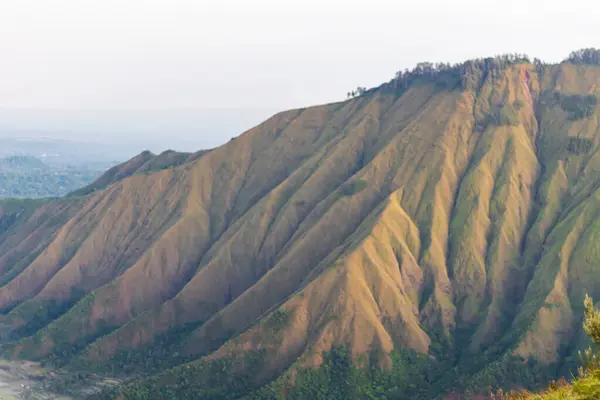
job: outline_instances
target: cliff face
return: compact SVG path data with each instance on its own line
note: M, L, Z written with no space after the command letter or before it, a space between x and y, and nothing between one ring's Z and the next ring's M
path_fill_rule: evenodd
M487 355L478 371L467 372L469 382L485 382L485 376L513 359L535 360L539 365L560 366L583 343L580 326L584 293L600 299L600 240L600 178L598 90L600 67L566 64L541 67L528 64L514 64L479 77L477 83L461 90L422 80L401 89L388 85L346 102L281 113L217 149L193 155L170 154L157 161L143 154L72 198L41 204L9 204L0 206L0 274L0 309L6 310L2 323L12 327L13 344L5 350L14 357L59 359L64 364L127 369L148 361L124 354L152 354L167 343L172 360L159 368L206 356L209 361L260 350L264 361L257 373L259 384L302 366L319 366L328 350L347 345L354 360L378 351L378 365L391 369L393 351L407 349L441 359L435 349L443 348L457 366L465 359Z

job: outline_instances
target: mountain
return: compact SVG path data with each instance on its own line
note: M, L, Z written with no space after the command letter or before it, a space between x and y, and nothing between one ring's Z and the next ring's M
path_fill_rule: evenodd
M102 145L98 144L56 139L36 136L32 133L28 136L2 137L6 133L0 127L0 198L13 197L27 198L60 197L88 185L107 169L117 164L117 160L125 160L134 154L115 144Z
M44 197L58 197L63 196L92 182L101 172L92 165L79 167L68 165L47 164L35 157L24 155L14 155L0 159L0 198L13 197L39 198Z
M0 158L0 167L4 170L26 171L49 170L49 167L36 157L28 156L11 156L4 158Z
M193 154L141 155L109 171L89 187L59 200L0 202L0 304L5 356L51 362L66 369L132 377L132 382L100 397L125 399L432 398L451 393L485 393L490 386L535 388L577 368L576 352L589 344L581 326L584 294L600 299L600 190L599 119L600 65L581 51L563 63L550 65L518 56L474 60L453 66L426 63L348 101L280 113L220 147Z
M52 166L63 166L67 165L78 166L85 165L99 167L105 170L119 161L126 160L136 153L127 147L114 142L104 143L97 143L53 138L42 136L38 131L28 131L22 132L5 130L0 127L0 157L4 158L18 156L35 157ZM0 108L0 118L5 116Z

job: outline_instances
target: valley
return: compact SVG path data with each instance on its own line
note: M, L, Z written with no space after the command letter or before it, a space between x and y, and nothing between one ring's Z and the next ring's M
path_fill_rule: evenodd
M84 398L107 389L118 385L119 381L98 376L75 376L46 367L42 367L40 363L23 361L0 360L0 399L7 400L70 400L78 398ZM69 393L69 395L59 393Z

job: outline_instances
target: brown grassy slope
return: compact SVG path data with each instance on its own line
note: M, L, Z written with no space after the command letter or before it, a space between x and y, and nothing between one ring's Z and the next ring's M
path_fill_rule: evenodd
M187 309L187 318L176 323L190 322L196 319L205 320L220 307L218 303L205 312L198 306L219 300L225 303L230 283L241 284L247 280L252 288L245 296L252 297L255 290L263 294L249 301L240 300L239 304L248 304L257 310L247 314L247 319L235 318L233 322L240 324L240 330L276 302L282 300L295 290L332 247L340 243L340 236L348 236L369 210L361 211L361 206L355 207L355 216L349 215L349 209L342 204L353 201L348 197L340 197L339 193L328 194L331 189L336 189L357 167L365 141L364 135L372 132L365 131L364 124L359 123L357 129L344 138L334 138L338 145L325 147L325 151L334 151L329 162L322 162L323 151L307 161L303 167L284 182L245 216L240 224L232 226L235 233L231 239L226 237L221 248L172 302L167 304L156 317L144 316L139 324L157 326L165 320L176 318L175 310ZM259 280L261 271L252 274L252 266L271 261L263 255L267 250L273 255L273 246L281 255L282 263L296 263L295 268L278 268L277 264L264 276L270 279ZM335 223L337 217L328 215L333 207L337 210L333 213L344 212L354 226ZM113 338L120 343L127 343L125 333L117 332ZM140 334L130 325L126 329L132 332L130 337L139 340ZM296 212L277 212L278 203ZM290 228L299 225L300 234L290 235ZM307 191L324 193L317 197L307 196ZM284 204L278 198L294 189L296 193L283 196ZM340 170L340 162L354 163ZM285 222L277 220L283 215L293 220ZM297 249L285 241L300 243ZM254 226L265 227L257 231L247 228ZM238 289L234 285L231 289L234 297ZM304 171L313 175L307 181ZM312 227L313 231L308 233L301 232ZM278 274L285 274L284 277L273 279ZM378 200L370 194L371 202ZM256 219L266 221L257 225ZM331 234L323 233L323 229L328 230ZM236 307L236 301L229 307ZM315 206L311 214L307 214ZM261 289L261 285L269 285Z
M200 315L194 315L180 321L171 321L167 326L177 323L189 322L195 319L203 320L210 316L219 308L219 304L207 307L205 303L215 302L213 299L225 299L227 291L231 290L227 282L243 282L243 277L236 277L236 279L219 278L218 276L211 278L210 274L214 275L216 273L222 277L224 272L228 272L227 271L227 265L231 265L228 268L237 267L239 268L244 261L240 261L233 263L231 259L231 250L227 249L224 255L228 258L219 262L219 257L207 265L190 283L174 301L174 306L167 304L161 314L156 317L157 322L152 322L153 329L148 329L146 334L150 340L155 331L160 328L160 323L164 324L164 319L174 318L180 314L173 311L178 310L185 309L186 305L191 310L187 313L183 313L184 316L193 312ZM342 217L335 215L347 214L348 210L344 205L336 196L330 197L329 204L325 204L322 211L320 210L309 226L317 224L317 228L313 230L311 236L315 239L303 238L301 234L296 236L300 239L304 239L299 250L295 250L295 254L302 254L306 251L301 248L310 248L314 250L320 247L327 252L336 243L323 243L322 237L323 237L322 229L336 230L341 228L347 230L347 232L342 232L343 237L351 233L351 229L354 229L361 220L370 210L376 204L372 201L380 201L378 198L371 195L370 203L365 204L368 208L360 214L360 203L355 219L354 228L351 226L340 226L334 222ZM257 290L266 293L272 293L274 298L265 298L264 305L257 304L257 311L250 313L246 313L248 320L241 320L235 317L235 322L239 324L238 330L243 329L244 325L251 323L253 319L257 317L263 312L270 307L272 303L280 301L292 292L303 279L309 270L296 268L294 271L296 278L291 280L287 277L280 279L272 279L264 284L268 285L275 284L275 288L261 289L259 285ZM405 172L409 171L413 177L412 180L416 181L415 167L419 165L411 161L411 158L403 157L405 155L394 152L389 152L386 156L385 152L380 151L377 157L389 163L397 159L405 159L404 163L396 167L391 172L387 169L381 169L377 172L380 177L378 180L384 183L387 178L392 180L385 190L389 193L392 189L388 187L393 183L394 175L399 176L395 179L406 180L405 176L411 176ZM373 144L381 146L377 139L382 140L377 136L380 136L379 125L373 124L372 119L365 118L366 121L361 121L355 134L350 137L342 139L351 146L364 145L365 140L364 136L366 132L376 137L370 140ZM448 109L447 105L455 101L450 96L444 101L441 97L427 106L428 109L422 111L427 111L431 114L437 114L443 116L444 114L440 114L440 110L445 110L448 114ZM440 130L439 126L447 123L447 121L440 117L441 121L433 120L434 126L422 128L423 131L428 131L434 133L430 138L428 142L422 142L420 149L422 153L427 151L432 145L431 141L437 138L436 133ZM440 309L451 307L451 302L443 298L448 296L443 293L443 289L436 290L436 298L440 297L443 301L437 301L433 307ZM406 153L407 148L402 148L402 142L407 139L400 136L394 136L391 144L385 144L391 149L400 147L400 151ZM408 206L415 208L420 207L420 209L427 210L427 204L420 205L418 198L422 193L416 193L415 195L408 197L406 201L414 203ZM135 344L139 344L141 331L143 335L144 330L135 331L131 323L126 329L133 332L130 341ZM395 104L399 111L393 110L387 112L398 113L401 119L406 110L402 101ZM348 160L348 151L346 147L339 145L335 149L341 157ZM236 246L240 254L240 258L252 259L246 256L250 253L247 248ZM398 127L398 121L389 121L388 126L384 129L391 129L392 134ZM314 258L313 265L316 265L327 253L317 253ZM127 343L121 332L117 332L114 336L117 338L119 343ZM453 123L457 124L461 121L466 119L464 115L455 116ZM404 97L410 99L413 105L415 99L419 93L415 93ZM372 179L375 177L366 176L367 180L374 183L375 189L379 183ZM332 170L332 166L337 164L330 163L329 165L325 165L323 169ZM428 96L431 94L422 88L417 91L425 92L421 96ZM201 313L202 309L198 306L198 302L207 309L206 313ZM368 123L377 129L371 129L370 132L365 129ZM280 282L290 282L290 287L286 289ZM446 136L451 140L455 140L453 131ZM447 278L442 270L440 280L445 280L447 284ZM272 157L265 157L263 163L271 162ZM446 198L446 208L449 210L452 206ZM284 260L284 262L296 262L293 257ZM340 241L338 233L331 238L334 240ZM430 157L433 161L439 156L431 153ZM143 321L139 323L143 326L148 326L148 321ZM281 237L276 230L272 237ZM439 146L440 152L444 152L445 146ZM426 222L430 217L427 213L424 217ZM334 225L324 223L328 220L332 221ZM455 172L451 171L454 180L456 181ZM248 276L247 278L252 283L253 276ZM383 137L390 136L389 132L385 132ZM276 168L269 167L269 171L276 171ZM211 330L210 322L205 329ZM466 157L463 154L463 165L466 161ZM340 129L332 130L336 135ZM256 239L255 231L250 234ZM311 267L310 263L305 261L309 269ZM324 224L324 228L320 228L319 224ZM150 319L147 315L141 319ZM115 347L114 345L106 345L110 348ZM250 176L261 176L254 173ZM419 133L415 132L411 134L415 136ZM377 166L374 162L369 166ZM397 168L402 168L405 170L394 170ZM334 213L331 217L326 213ZM418 130L414 125L411 129ZM188 300L187 297L191 297L193 301ZM274 149L279 153L281 149ZM466 112L471 113L468 107ZM238 234L235 236L240 236L243 241L243 237ZM436 168L436 164L433 164L433 168ZM321 172L318 170L315 176ZM441 177L437 179L445 179L445 177ZM466 128L465 133L470 131ZM292 187L298 186L293 183ZM430 189L424 187L422 190ZM264 218L265 213L261 212ZM281 268L284 272L287 269ZM377 103L381 100L377 98ZM462 153L467 153L464 149ZM347 201L351 199L341 199ZM430 204L428 208L433 208ZM230 330L236 328L226 328ZM199 351L204 351L201 347ZM191 294L186 296L187 292ZM320 186L328 187L321 184ZM223 262L226 263L224 268ZM352 113L356 112L352 109ZM418 112L423 112L419 109ZM442 267L444 261L442 260ZM300 229L303 229L301 225Z
M2 274L2 282L6 283L26 266L28 261L31 262L31 257L39 253L48 245L57 229L61 227L80 207L81 202L71 201L59 203L51 201L39 200L5 200L0 203L0 218L2 228L0 230L0 270Z
M64 300L75 286L89 295L68 312L16 346L15 355L40 358L66 343L91 342L79 358L106 362L118 350L152 343L156 334L196 322L205 322L181 344L181 353L196 357L215 350L232 335L242 334L215 353L215 357L235 350L264 346L269 349L266 375L285 369L302 353L309 364L319 364L320 352L336 344L351 344L354 355L378 349L388 352L397 346L428 352L434 330L454 344L457 330L470 332L459 344L467 352L478 353L507 336L516 347L507 352L553 363L575 339L581 310L572 307L586 290L593 295L600 290L594 268L600 256L596 247L598 201L598 114L573 122L551 93L578 94L596 93L600 69L565 64L540 70L528 65L512 66L504 73L486 77L476 91L441 91L428 84L416 84L401 96L379 92L341 103L282 113L221 147L185 163L158 172L130 176L88 196L76 214L49 240L48 246L21 274L0 289L0 307L18 306L11 312L25 321L32 302ZM281 305L294 316L280 335L284 340L267 343L263 317ZM489 117L507 105L516 108L516 121L496 123ZM577 154L567 149L571 137L590 138L592 150ZM97 339L107 324L116 330Z
M132 175L145 165L153 161L157 156L149 151L144 151L130 160L121 164L115 166L110 169L99 177L93 182L91 184L71 193L70 196L83 196L88 195L96 191L101 190L118 181Z
M142 172L147 173L173 167L178 166L184 163L192 157L192 153L178 152L172 150L168 150L163 152L157 156L153 158L140 167L137 172Z
M451 100L454 106L445 105L448 115L433 107L431 116L423 116L412 128L410 144L423 144L409 147L416 153L417 162L396 150L406 150L392 141L389 156L383 151L357 175L377 188L384 180L378 177L378 172L395 172L391 180L391 195L383 196L390 204L374 216L374 224L367 219L361 229L346 241L343 262L336 264L334 259L326 259L339 276L335 282L345 288L336 290L331 285L331 271L322 274L308 287L319 286L310 297L305 292L301 303L315 301L314 307L298 306L293 298L282 307L304 316L293 320L308 324L297 330L293 324L283 337L297 337L300 343L311 344L308 349L318 358L320 350L328 350L332 344L351 343L354 353L361 353L380 346L387 352L397 345L425 352L430 340L421 327L442 328L449 334L457 323L472 322L466 317L483 313L485 319L474 322L478 332L472 339L473 346L479 346L490 333L495 333L498 316L505 304L506 283L515 278L506 269L507 260L491 253L496 251L504 257L518 257L520 243L527 224L527 211L517 206L531 197L529 187L536 178L537 171L531 136L524 127L502 127L490 126L482 132L473 131L475 100L467 93ZM250 301L250 292L247 299L236 301L197 331L190 341L191 352L200 347L214 324L240 323L241 308ZM400 232L386 237L379 234L378 229L387 224L394 197L400 197L398 208L420 232L405 242ZM476 265L460 259L460 250L470 255L480 251L490 259L479 271ZM476 225L496 217L501 228L506 224L503 235L484 235L488 227L478 229ZM489 82L491 99L498 93L511 93L513 83L508 78L502 82ZM267 286L270 282L258 282L253 302L259 302L258 293L272 293L277 288ZM493 201L496 195L515 210L515 214L498 211ZM470 197L472 185L483 180L487 186L477 188L478 202ZM480 303L484 291L492 292L492 306ZM347 218L349 205L342 203L337 219ZM529 175L518 175L517 159L523 162ZM405 161L404 168L394 171L389 163L398 160ZM464 247L457 250L448 248L449 231L454 242ZM468 220L452 224L450 218L464 213ZM285 359L286 346L283 344L273 359ZM454 258L452 263L463 270L448 268L446 254ZM531 109L522 111L530 124L533 113ZM481 205L481 213L473 213L473 203ZM285 277L270 280L273 284L288 281ZM492 237L496 242L481 244L480 240ZM257 337L250 331L240 339ZM462 300L461 308L456 309L455 298ZM426 126L423 121L433 121L440 125ZM498 285L497 301L492 287ZM298 338L298 332L305 332L305 337ZM397 140L407 141L403 134ZM333 314L334 319L322 325ZM481 274L470 280L471 274ZM450 269L453 279L447 277Z

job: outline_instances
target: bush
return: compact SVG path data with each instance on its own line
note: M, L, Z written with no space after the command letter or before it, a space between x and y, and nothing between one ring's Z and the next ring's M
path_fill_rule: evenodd
M287 327L290 321L291 312L282 307L277 310L273 312L266 322L268 328L275 331L279 331Z
M559 103L563 110L567 112L570 120L579 120L591 116L595 110L598 103L597 97L594 95L568 95L557 92L555 94L555 99L559 101Z
M395 351L388 355L392 358L392 369L380 369L374 359L370 366L358 367L352 357L350 348L346 346L334 346L330 352L323 353L323 363L318 368L306 367L301 367L296 370L292 385L285 375L280 379L269 384L248 396L243 400L306 399L351 400L356 399L424 399L434 397L429 393L428 371L432 371L432 363L427 356L417 354L408 350ZM379 357L374 351L371 358ZM285 393L285 398L280 394Z
M172 328L162 333L158 333L154 335L154 339L149 343L133 348L119 350L114 354L105 363L96 362L90 363L86 353L85 353L70 364L86 370L92 370L96 372L116 374L156 373L167 368L172 368L181 363L189 361L190 357L180 352L181 346L193 331L202 325L203 321L197 321L178 327Z
M488 116L487 123L498 126L517 126L520 124L520 120L518 112L513 105L504 105L495 107L492 112Z
M593 48L584 49L573 51L565 61L574 64L600 65L600 50Z
M592 149L593 143L592 139L586 138L572 137L568 139L567 150L571 153L578 154L576 155L588 153Z
M522 100L518 99L516 99L513 103L513 107L517 110L519 110L523 108L524 106L524 102Z
M362 180L358 180L356 181L350 182L344 185L341 189L341 194L344 196L352 196L360 192L365 189L368 185L366 181Z
M437 89L452 91L457 89L466 90L476 90L488 76L494 76L512 65L532 62L526 54L505 54L493 57L473 59L459 64L423 62L417 64L416 68L399 71L391 81L374 89L381 89L385 92L401 95L412 85L418 83L433 83ZM351 91L348 97L353 97Z

